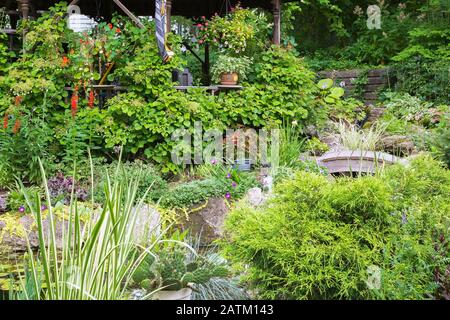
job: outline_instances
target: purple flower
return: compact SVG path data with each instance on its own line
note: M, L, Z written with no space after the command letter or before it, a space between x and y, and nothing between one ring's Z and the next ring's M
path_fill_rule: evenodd
M217 163L216 159L212 159L211 162L211 164L215 165Z
M41 211L43 211L47 210L47 206L45 205L41 205Z
M235 188L236 188L237 184L237 183L233 181L232 183L232 187Z
M229 192L227 192L225 196L225 197L228 201L231 197L231 193Z
M231 173L228 173L226 177L227 179L231 179Z
M18 210L19 210L20 213L24 213L25 211L25 207L24 206L20 206Z

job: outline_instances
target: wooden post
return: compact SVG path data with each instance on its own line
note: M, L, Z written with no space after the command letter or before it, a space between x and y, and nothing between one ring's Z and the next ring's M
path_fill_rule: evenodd
M27 20L29 17L30 9L30 5L29 0L18 0L19 8L22 13L22 16L24 20Z
M170 33L171 31L171 23L172 5L172 0L167 0L166 3L166 24L167 30L166 28L166 33Z
M273 34L273 42L276 46L281 44L281 0L272 0L273 6L274 25Z
M204 85L209 86L211 85L210 68L210 47L208 43L205 43L204 50L205 50L205 54L203 66L204 81Z

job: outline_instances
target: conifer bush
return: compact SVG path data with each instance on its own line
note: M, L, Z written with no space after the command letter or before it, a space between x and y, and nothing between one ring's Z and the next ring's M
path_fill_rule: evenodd
M233 210L226 222L226 239L221 242L224 254L233 262L236 269L244 274L243 279L255 289L259 297L271 299L420 299L438 296L437 270L446 270L450 264L450 252L438 244L448 238L450 221L449 206L447 199L450 189L450 175L440 163L422 155L407 166L395 165L376 175L356 178L337 178L335 182L314 173L298 172L293 179L284 181L276 188L274 197L263 208L255 209L242 205Z

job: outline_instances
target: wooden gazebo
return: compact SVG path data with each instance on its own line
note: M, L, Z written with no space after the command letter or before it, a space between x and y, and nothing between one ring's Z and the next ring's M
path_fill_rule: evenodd
M72 0L66 2L70 5L77 5L80 9L82 14L92 17L109 20L114 12L118 11L127 15L137 24L143 26L138 16L155 16L156 3L165 3L165 23L168 33L171 29L171 16L182 16L188 18L194 18L204 16L209 18L216 14L220 15L225 14L233 7L239 4L243 7L252 8L261 8L273 12L274 21L273 36L273 43L279 46L281 39L281 1L289 2L293 0L166 0L163 2L156 0ZM1 6L6 7L11 23L11 29L0 29L0 32L9 34L10 38L10 46L13 51L14 44L13 39L16 33L17 20L22 19L33 19L62 0L6 0L6 3ZM202 64L203 76L203 83L210 86L209 44L204 44L204 59L200 58L186 43L186 46Z
M229 6L235 6L238 2L244 7L259 7L273 12L274 22L273 43L280 44L280 12L282 0L166 0L166 7L168 23L170 26L170 15L182 16L190 18L203 16L210 17L216 13L223 14ZM155 0L74 0L69 4L75 4L79 6L83 14L95 17L103 17L107 19L111 16L114 11L121 10L128 14L133 14L136 16L153 16L155 12ZM8 30L1 30L4 32L13 33L17 22L20 17L26 19L38 16L41 11L44 11L61 0L6 0L4 7L6 7L10 16L12 24L12 29Z

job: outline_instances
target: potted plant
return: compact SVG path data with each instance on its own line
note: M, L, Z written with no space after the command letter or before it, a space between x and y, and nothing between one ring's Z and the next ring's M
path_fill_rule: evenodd
M212 69L213 81L220 83L223 85L236 85L239 81L246 80L248 71L249 71L252 60L246 57L234 57L226 55L221 55L217 60Z
M226 277L228 274L228 270L224 265L212 262L206 258L198 255L193 248L184 243L166 243L162 249L151 255L147 255L133 275L133 280L135 284L149 292L154 292L151 299L160 300L191 300L192 286L195 284L203 284L215 277Z

